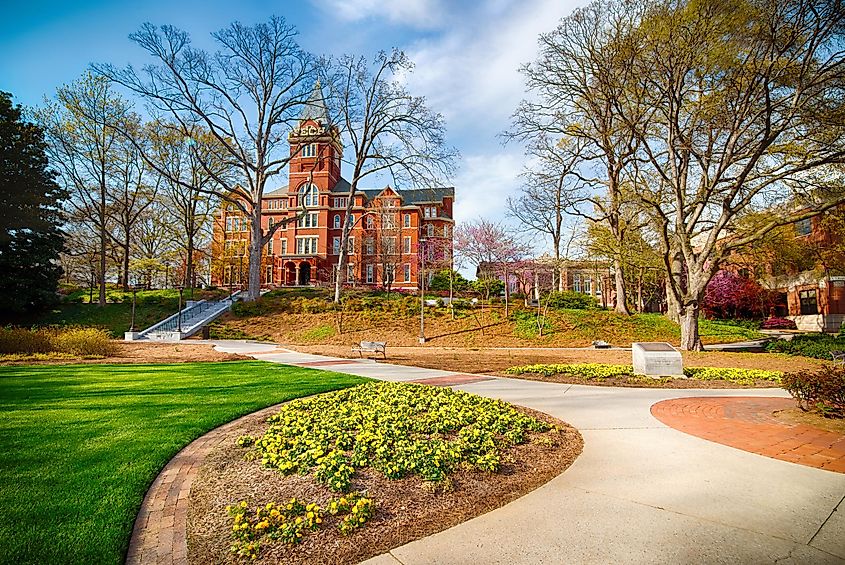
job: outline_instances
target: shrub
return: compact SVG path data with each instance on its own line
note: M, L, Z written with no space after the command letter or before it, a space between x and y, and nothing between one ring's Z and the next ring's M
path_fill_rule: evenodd
M0 328L0 354L26 354L45 353L53 351L53 345L51 341L51 333L45 330L34 330L6 327L8 328Z
M545 303L547 301L550 308L561 309L586 309L595 308L599 305L594 298L588 295L572 291L568 291L558 292L556 291L551 293L541 302Z
M115 354L117 348L115 344L111 341L110 336L106 331L94 328L75 328L58 333L53 339L54 349L59 352L82 356L109 356Z
M783 387L795 398L802 409L818 412L828 417L845 417L845 368L836 367L827 365L813 372L800 372L786 374L783 378Z
M761 325L761 329L786 329L793 330L797 329L796 323L792 320L785 318L775 317L765 319Z
M518 337L525 339L530 339L538 337L539 333L538 328L538 318L536 312L524 310L515 310L512 315L515 321L514 334ZM551 332L552 326L547 317L541 317L542 328L542 332L544 336Z
M841 337L837 337L825 334L806 334L804 335L796 335L790 340L778 340L768 343L766 347L767 351L785 353L792 355L800 355L825 360L831 360L831 351L838 350L845 350L845 338Z

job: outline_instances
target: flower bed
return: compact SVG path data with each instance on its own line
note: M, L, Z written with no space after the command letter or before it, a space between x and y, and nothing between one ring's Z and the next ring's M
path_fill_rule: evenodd
M208 463L213 473L202 477L191 493L192 513L203 521L189 529L194 561L236 561L244 559L288 563L320 561L319 555L331 562L356 562L400 544L446 528L505 503L540 485L569 465L580 450L581 439L573 429L546 416L530 414L509 404L450 389L405 383L369 383L355 388L294 401L268 420L269 426L235 438ZM224 536L229 551L227 559L219 537Z
M510 375L519 375L530 374L548 377L555 375L564 375L589 380L599 381L611 378L642 379L642 376L635 375L632 365L588 364L541 364L510 367L505 372ZM777 371L746 369L706 367L684 367L684 375L689 378L708 381L719 380L746 385L751 385L758 381L770 381L778 384L784 373Z

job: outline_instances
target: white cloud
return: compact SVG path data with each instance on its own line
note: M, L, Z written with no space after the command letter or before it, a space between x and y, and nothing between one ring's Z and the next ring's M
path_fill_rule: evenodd
M522 166L522 156L511 152L503 152L494 154L481 154L464 156L461 169L453 181L456 191L456 201L455 220L459 223L481 217L503 219L506 211L505 204L508 196L515 193L519 185L518 177Z
M388 2L383 2L376 0L311 0L319 7L336 18L349 22L355 22L366 19L372 19L384 18L393 23L407 25L418 28L433 28L442 22L441 16L445 13L441 0L392 0Z
M532 0L518 3L488 2L477 10L464 14L442 34L421 40L408 48L409 54L416 66L409 82L413 92L425 94L433 107L444 114L451 130L461 129L474 130L476 134L492 137L507 127L510 116L524 94L524 82L517 68L536 58L538 34L553 30L560 18L571 12L577 4L572 0Z

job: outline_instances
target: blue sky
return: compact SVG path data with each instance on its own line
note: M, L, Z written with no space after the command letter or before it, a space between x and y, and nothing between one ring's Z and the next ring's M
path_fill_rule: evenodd
M295 2L156 0L137 2L19 0L4 8L4 17L0 21L0 90L11 91L17 102L26 105L39 104L45 95L52 96L56 88L77 78L93 62L109 62L119 66L129 63L142 64L148 60L126 37L142 23L171 24L189 31L196 45L213 48L208 34L236 20L252 24L277 13L299 28L301 46L317 54L368 53L397 46L406 51L417 66L408 83L412 93L426 96L431 107L446 117L450 143L462 152L461 168L451 182L456 188L456 220L463 221L480 216L503 219L505 198L518 190L523 158L520 146L503 146L497 135L508 126L510 116L523 94L523 81L517 70L519 65L535 58L537 34L554 29L556 22L582 3L575 0L480 0L472 3L446 0L302 0Z

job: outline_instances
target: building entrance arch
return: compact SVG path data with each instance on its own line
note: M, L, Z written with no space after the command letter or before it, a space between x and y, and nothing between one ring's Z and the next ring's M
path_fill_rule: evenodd
M305 286L310 284L311 274L311 266L308 262L304 262L299 264L297 285L301 286Z

